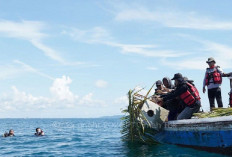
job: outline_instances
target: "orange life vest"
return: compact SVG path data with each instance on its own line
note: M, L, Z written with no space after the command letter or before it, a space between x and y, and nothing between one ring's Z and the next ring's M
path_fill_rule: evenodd
M207 71L205 83L207 86L211 83L209 82L212 78L213 79L213 83L216 84L221 84L222 82L222 77L217 68L220 66L216 66L218 67L215 67L213 72L208 72L209 68L207 68Z
M200 96L198 91L194 86L189 83L187 83L188 88L186 92L185 92L180 95L180 99L187 105L189 106L193 104L198 100L200 100Z

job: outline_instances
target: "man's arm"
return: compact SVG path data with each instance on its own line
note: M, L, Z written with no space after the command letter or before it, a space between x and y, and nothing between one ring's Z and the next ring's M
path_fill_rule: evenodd
M167 101L166 100L177 98L175 97L179 96L186 91L187 91L187 85L185 85L181 86L181 87L176 89L176 90L172 92L167 94L163 99L163 101Z
M220 73L222 77L229 77L230 75L230 73L224 73L222 69L222 68L219 67L217 68L219 73Z

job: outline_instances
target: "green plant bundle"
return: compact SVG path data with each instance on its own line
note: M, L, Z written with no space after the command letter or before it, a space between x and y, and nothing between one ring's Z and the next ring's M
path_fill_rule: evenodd
M152 126L151 125L144 115L142 111L141 113L141 109L144 103L147 99L150 92L154 85L153 85L146 95L141 99L137 99L135 95L142 90L137 91L133 90L129 90L128 95L129 103L128 108L122 111L125 115L121 120L123 121L121 133L122 133L122 139L125 141L130 141L134 142L134 141L138 142L153 143L155 142L149 136L145 134L145 130L147 127L147 125L149 126L148 128ZM143 123L146 122L146 125Z
M207 112L195 113L193 115L199 118L208 118L215 117L228 116L232 115L232 108L213 108L211 112Z

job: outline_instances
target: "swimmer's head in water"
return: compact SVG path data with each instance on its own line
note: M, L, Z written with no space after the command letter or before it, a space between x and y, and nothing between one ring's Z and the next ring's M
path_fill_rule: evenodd
M12 129L10 130L9 131L9 135L14 135L14 130Z
M41 128L36 128L36 132L39 133L41 132Z

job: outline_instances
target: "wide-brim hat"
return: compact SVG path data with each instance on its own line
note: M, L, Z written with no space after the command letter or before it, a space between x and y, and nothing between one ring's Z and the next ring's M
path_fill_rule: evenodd
M213 57L211 57L207 59L209 60L205 62L208 63L215 62L216 64L216 62Z

